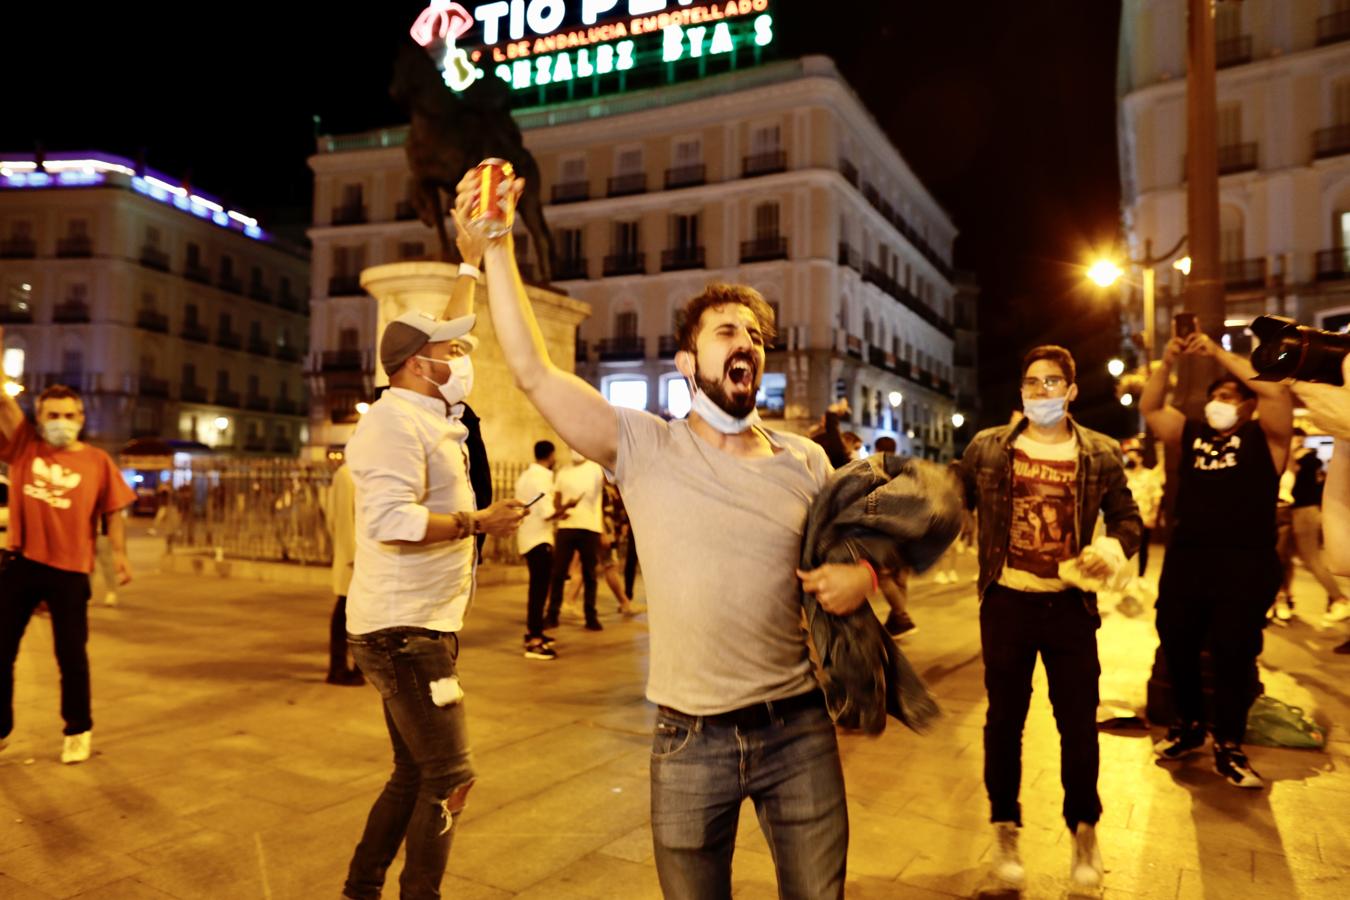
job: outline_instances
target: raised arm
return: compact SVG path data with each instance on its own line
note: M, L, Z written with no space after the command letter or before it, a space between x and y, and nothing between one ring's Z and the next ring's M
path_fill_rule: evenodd
M473 273L467 273L461 269L452 289L452 294L442 317L447 320L457 318L475 313L475 292L477 280ZM455 239L463 264L481 271L485 243L481 235L475 230L468 227L457 208L453 212L456 225Z
M0 445L8 444L23 421L23 413L16 400L5 391L0 388ZM4 340L4 329L0 325L0 356L3 356Z
M489 305L495 332L515 382L568 446L612 471L617 458L618 416L601 394L581 378L554 365L534 315L515 259L513 239L508 235L487 241L484 257ZM458 186L457 215L467 221L470 208L477 198L478 180L469 173ZM508 202L514 203L525 185L519 178L509 188Z
M1166 403L1166 392L1176 357L1183 349L1183 341L1173 337L1166 346L1162 361L1152 372L1141 395L1140 410L1153 433L1169 447L1176 447L1180 445L1186 418L1182 412Z
M1230 373L1238 378L1257 395L1258 420L1266 436L1277 471L1283 472L1288 456L1293 427L1293 408L1292 395L1287 385L1280 382L1255 381L1257 372L1247 358L1225 350L1205 334L1196 332L1187 339L1186 351L1214 357Z

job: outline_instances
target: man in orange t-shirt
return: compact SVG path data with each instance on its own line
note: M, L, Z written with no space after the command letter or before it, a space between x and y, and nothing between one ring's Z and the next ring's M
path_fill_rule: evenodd
M47 388L37 399L37 427L28 421L13 398L0 390L0 459L8 463L11 482L8 551L0 565L0 747L13 728L13 666L23 634L35 607L44 600L50 613L61 684L61 711L65 724L62 763L78 763L90 758L92 726L87 638L87 605L95 553L95 537L101 522L106 522L119 584L129 583L131 573L126 554L124 524L119 512L136 499L107 453L77 440L85 418L80 394L60 384Z

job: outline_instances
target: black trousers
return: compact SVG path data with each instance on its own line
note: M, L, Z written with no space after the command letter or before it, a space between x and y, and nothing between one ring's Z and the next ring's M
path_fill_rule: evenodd
M553 546L543 543L531 548L525 555L529 579L527 599L527 638L537 638L543 636L544 626L544 613L550 585L553 561Z
M1038 653L1046 669L1051 704L1061 739L1061 779L1064 790L1063 814L1071 832L1081 822L1096 824L1102 812L1097 789L1099 754L1096 715L1100 669L1095 638L1101 618L1088 608L1084 593L1075 589L1057 593L1028 593L993 585L980 605L980 624L988 707L984 732L985 782L991 805L991 822L1021 822L1019 795L1020 789L1022 736L1032 691L1032 678Z
M632 599L634 585L638 567L638 559L636 545L632 530L630 525L627 538L624 579L626 596Z
M0 737L7 736L13 729L13 670L21 640L31 616L39 603L45 601L50 614L55 650L61 681L61 713L65 724L64 735L80 734L92 730L90 672L87 651L88 630L87 607L90 594L89 574L58 569L14 555L0 574L0 733Z
M1203 690L1201 655L1207 645L1211 652L1214 670L1214 709L1212 734L1216 742L1241 743L1252 700L1256 661L1262 650L1265 616L1283 577L1275 548L1222 549L1171 547L1165 557L1159 588L1156 624L1173 691L1176 714L1180 723L1203 723L1207 720Z
M587 622L598 621L596 609L597 583L595 572L599 550L600 533L581 529L564 529L557 530L555 537L555 546L547 618L556 619L561 611L563 588L574 552L580 554L584 589L584 614Z
M1149 556L1149 548L1151 537L1151 528L1143 527L1141 541L1138 552L1138 573L1140 577L1144 576L1146 572Z
M329 677L338 677L346 675L351 671L359 671L359 668L354 666L349 670L347 663L348 648L346 626L346 595L338 595L330 619L330 635L329 648L330 654Z

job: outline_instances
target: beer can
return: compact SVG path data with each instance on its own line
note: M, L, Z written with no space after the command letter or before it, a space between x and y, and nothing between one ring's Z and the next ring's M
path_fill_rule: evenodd
M502 185L510 183L514 177L513 168L509 162L496 158L490 158L482 161L476 168L479 184L479 195L470 220L471 224L489 238L503 237L512 230L514 219L514 203L501 195Z

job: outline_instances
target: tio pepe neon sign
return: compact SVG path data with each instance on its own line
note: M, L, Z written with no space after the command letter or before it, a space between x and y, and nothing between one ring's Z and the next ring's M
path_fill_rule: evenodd
M409 31L418 44L438 55L447 86L461 92L487 73L480 65L493 66L493 73L517 90L632 69L636 64L636 38L660 33L663 63L735 52L738 39L729 22L750 20L750 29L744 38L763 48L774 40L773 19L767 12L770 0L727 0L699 3L694 0L627 0L628 18L600 23L600 16L615 12L620 0L580 0L580 18L585 28L563 28L569 6L564 0L500 0L476 6L472 14L455 0L432 0ZM458 44L477 22L482 24L482 46L469 52Z

